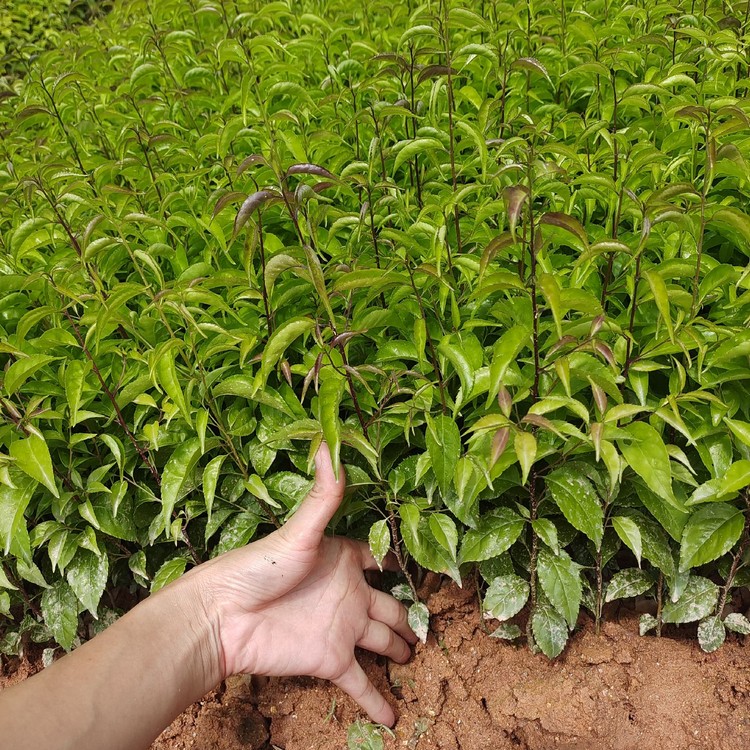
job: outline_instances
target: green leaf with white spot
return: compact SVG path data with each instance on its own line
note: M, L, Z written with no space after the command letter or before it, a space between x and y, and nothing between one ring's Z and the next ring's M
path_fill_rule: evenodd
M653 579L647 572L639 568L630 568L619 571L613 575L608 584L606 589L605 602L621 599L635 597L645 593L653 586Z
M79 601L72 588L64 580L59 580L43 592L41 600L41 610L45 623L58 643L68 652L71 648L76 634L78 623Z
M105 589L108 577L108 559L106 555L98 556L93 552L83 549L79 549L66 571L66 577L69 584L83 606L96 618L99 601Z
M156 573L152 581L151 590L152 595L168 584L180 577L185 571L187 564L187 560L183 557L175 557L163 563Z
M701 649L705 652L710 653L717 650L724 642L726 637L726 629L724 624L718 616L712 616L701 621L698 626L698 639Z
M519 576L515 575L499 576L492 580L484 596L483 605L485 615L501 621L508 620L518 613L527 602L530 590L528 582Z
M669 601L665 603L662 612L662 622L679 624L697 621L707 617L713 610L717 604L719 592L717 585L706 578L699 576L691 576L681 597L675 602Z
M500 508L486 514L480 521L476 529L469 529L464 536L460 554L460 562L470 562L487 560L498 556L510 548L520 535L525 525L525 520L516 513L508 508Z
M422 643L426 642L427 637L429 630L429 611L426 605L421 602L415 602L408 608L408 624L412 630Z
M382 571L382 562L389 550L391 538L387 520L383 519L372 524L369 532L368 539L370 551L378 566Z
M383 750L384 744L380 729L375 724L358 719L349 726L347 733L347 750Z
M745 616L740 613L731 613L725 618L724 623L725 627L729 630L744 635L750 635L750 620Z
M554 659L561 654L568 640L569 633L566 619L550 603L542 603L537 606L532 618L532 630L535 641L544 654L550 659Z

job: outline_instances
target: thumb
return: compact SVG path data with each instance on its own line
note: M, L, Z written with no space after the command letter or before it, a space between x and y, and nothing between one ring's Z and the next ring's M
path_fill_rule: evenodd
M298 509L285 525L287 532L298 539L303 540L311 546L317 546L328 524L340 505L344 495L345 477L343 466L339 470L338 482L334 473L329 448L324 441L320 446L315 457L315 481L311 490Z

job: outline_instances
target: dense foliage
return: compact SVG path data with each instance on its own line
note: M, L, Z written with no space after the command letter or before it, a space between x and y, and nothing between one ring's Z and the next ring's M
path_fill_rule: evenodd
M246 542L281 523L310 487L310 457L323 439L347 467L350 492L336 531L368 538L377 558L394 548L409 582L399 592L417 601L407 559L460 581L479 569L486 615L501 621L497 637L521 637L512 617L529 607L527 641L551 657L560 653L583 605L600 622L606 601L652 595L657 614L643 616L642 631L697 620L703 648L716 649L729 629L749 633L750 623L739 612L721 618L733 588L746 581L750 463L750 228L748 3L584 1L356 3L333 0L264 3L256 0L131 0L50 51L0 96L0 476L1 610L16 615L3 644L13 649L24 632L71 647L83 619L108 612L107 587L162 586L193 563ZM427 609L415 602L411 622L425 636Z
M41 51L50 46L62 43L67 39L63 32L84 21L89 20L106 11L111 4L109 0L9 0L0 7L0 77L14 77L26 71Z

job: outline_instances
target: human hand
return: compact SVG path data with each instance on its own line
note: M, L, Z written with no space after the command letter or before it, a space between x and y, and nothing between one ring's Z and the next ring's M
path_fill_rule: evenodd
M391 726L396 720L392 709L371 683L354 657L355 645L403 663L407 661L417 639L408 624L405 607L391 596L368 586L363 571L378 569L366 543L338 537L325 537L325 528L343 499L345 480L343 468L336 482L327 445L323 444L316 456L315 486L286 525L263 539L219 557L195 569L194 574L215 627L221 674L225 677L237 673L281 676L306 675L328 679L350 695L377 722Z

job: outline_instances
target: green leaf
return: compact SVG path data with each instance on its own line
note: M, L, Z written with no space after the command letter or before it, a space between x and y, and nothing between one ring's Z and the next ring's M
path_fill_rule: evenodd
M171 523L173 510L184 486L200 457L200 442L197 437L190 439L178 446L167 462L162 473L161 495L163 520L166 528Z
M663 500L660 496L653 492L639 479L634 484L637 495L645 507L674 540L679 542L690 514L688 510L681 510Z
M633 519L622 516L616 516L612 518L612 525L619 537L623 542L634 554L639 565L641 564L642 548L642 543L640 530Z
M532 630L535 641L544 654L550 659L556 658L563 650L568 639L568 627L565 619L550 603L542 603L537 606L532 618Z
M521 481L522 485L526 485L531 468L536 459L537 451L537 440L531 432L517 431L514 437L514 446L515 452L522 470L522 476Z
M300 336L310 331L315 325L315 321L309 318L297 317L286 321L276 329L269 339L263 352L260 371L255 385L256 391L264 386L272 370L282 357L289 346Z
M212 552L212 556L216 556L237 548L245 546L253 537L262 518L255 513L249 512L242 512L234 515L225 523L220 524L222 531L219 542Z
M326 286L326 279L317 252L308 243L304 243L304 250L311 281L322 304L327 314L331 325L335 327L336 321L331 305Z
M726 637L726 632L725 625L718 616L712 616L701 621L698 626L698 639L701 649L705 652L710 653L717 650L724 642Z
M550 519L544 518L539 518L532 521L532 526L534 530L541 539L555 554L559 553L558 533L554 523Z
M213 504L218 479L221 468L226 456L224 455L219 455L210 460L204 469L202 482L204 497L208 518L210 520L212 514Z
M745 522L742 511L727 503L713 503L700 507L689 519L683 531L680 553L680 570L684 571L707 563L728 552L737 542L742 534Z
M343 376L331 368L325 368L320 375L320 386L318 398L318 418L321 424L324 438L328 446L331 456L334 474L338 476L340 461L341 437L341 431L339 415L339 409L346 382Z
M66 577L69 584L83 606L96 618L98 605L107 583L108 575L108 559L106 555L99 556L94 553L84 549L80 549L67 568Z
M148 580L150 577L147 570L147 560L145 552L143 550L139 550L129 557L128 562L129 569L135 574L142 577L144 579Z
M118 467L120 474L120 479L122 482L123 476L123 470L124 450L121 442L114 436L106 434L103 434L99 436L103 443L105 443L112 453Z
M86 377L90 369L90 362L82 360L74 360L67 365L65 373L65 390L69 411L70 426L75 426L78 422L78 413Z
M575 626L579 612L582 594L582 586L580 576L580 566L572 560L566 552L560 551L559 555L554 554L545 548L541 548L538 555L537 570L541 586L550 602L565 618L571 630Z
M717 585L706 578L698 576L691 576L683 593L677 602L667 601L662 610L662 622L681 624L700 620L709 615L717 604L719 591Z
M503 334L494 345L493 356L490 368L490 385L488 397L488 403L496 398L500 388L503 384L508 367L515 362L519 354L531 341L531 330L525 326L515 325Z
M742 459L731 464L720 477L707 481L696 489L685 504L689 506L709 502L718 502L734 498L738 493L750 485L750 460Z
M380 570L382 571L382 562L389 550L391 538L387 520L383 519L372 524L368 536L369 548Z
M347 733L347 750L383 750L384 746L382 735L379 729L376 725L358 719L349 726Z
M459 429L454 420L447 415L441 414L434 418L428 417L427 423L426 444L432 468L442 493L446 495L452 482L461 451L461 442Z
M372 470L376 477L380 478L380 457L377 451L362 433L359 429L341 425L339 430L342 443L351 447L358 451L368 462Z
M171 349L159 355L156 365L156 372L159 383L166 392L169 397L179 409L187 423L191 425L192 423L190 410L181 387L175 364L175 350Z
M455 561L457 554L458 533L454 522L448 515L441 513L434 513L429 515L428 519L429 527L438 543L446 550Z
M26 357L19 359L9 366L4 375L3 388L10 397L17 392L26 381L30 377L36 372L50 362L58 358L52 356L37 354L33 354Z
M261 477L256 474L252 474L243 483L245 488L249 493L273 507L282 508L270 495Z
M156 592L168 584L181 576L185 571L187 564L187 560L183 557L175 557L162 564L152 580L151 591L152 594Z
M442 497L447 508L463 523L472 528L476 527L479 518L478 497L480 493L486 486L486 480L477 468L471 458L463 455L458 461L454 475L455 490L450 486L447 493Z
M651 518L638 513L630 512L626 514L637 523L641 534L642 550L643 557L664 573L668 580L674 579L676 568L668 537L660 525ZM625 508L621 512L625 516Z
M78 599L71 587L64 580L59 580L43 592L41 603L41 609L45 623L50 630L55 640L67 651L71 649L77 631L79 606Z
M523 530L525 523L523 518L508 508L500 508L483 515L476 529L469 529L464 536L460 554L460 562L470 562L486 560L500 555L508 549L518 538Z
M460 587L461 583L460 572L457 563L447 550L436 540L426 517L420 514L419 510L414 504L404 503L399 508L399 513L402 520L401 527L402 537L408 551L419 565L435 572L448 574Z
M49 450L45 440L40 436L33 434L27 438L15 441L10 446L9 452L18 467L29 476L42 484L53 494L55 498L59 498L59 493L55 484L52 462Z
M429 629L429 611L426 605L421 602L415 602L408 608L408 624L412 630L422 643L426 642Z
M6 556L10 554L13 544L25 539L25 547L28 551L27 556L30 563L29 536L24 515L37 485L31 478L22 475L15 482L16 487L10 487L4 484L0 484L0 541L3 546L3 552Z
M656 303L657 308L665 324L670 339L674 344L674 329L670 312L668 292L663 277L655 270L648 270L643 273L650 287Z
M563 313L560 295L560 287L556 278L551 274L542 273L539 277L538 284L547 301L547 304L552 313L556 328L558 338L562 338L562 325Z
M739 442L744 445L750 447L750 423L733 419L725 418L724 421L730 429Z
M618 441L621 453L629 465L646 483L648 487L660 497L680 510L684 510L676 498L672 488L671 471L669 457L666 447L660 435L650 424L643 422L634 422L623 429L633 438L629 442L624 440Z
M488 588L483 601L483 607L485 615L501 621L508 620L518 613L527 602L530 590L528 582L516 575L503 575L493 579Z
M438 352L446 358L452 364L458 375L462 385L463 398L467 399L473 388L475 368L473 368L463 350L453 342L451 336L446 336L441 342L438 347Z
M550 473L546 479L547 487L554 501L560 509L568 522L575 528L585 534L595 545L597 550L601 548L604 526L604 515L595 491L589 480L574 469L565 465Z
M605 602L615 601L614 600L638 596L645 593L654 585L651 577L647 572L637 568L630 568L619 571L611 578L606 590Z
M445 151L444 147L441 141L435 138L418 138L405 142L402 141L405 145L400 148L395 156L393 170L394 173L406 162L418 155L426 152Z

